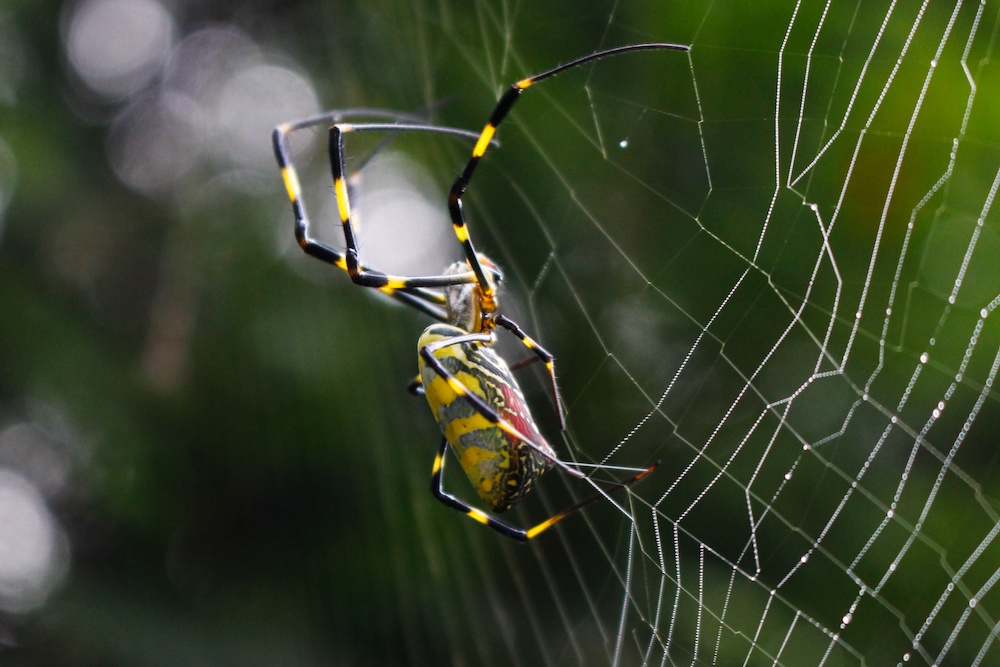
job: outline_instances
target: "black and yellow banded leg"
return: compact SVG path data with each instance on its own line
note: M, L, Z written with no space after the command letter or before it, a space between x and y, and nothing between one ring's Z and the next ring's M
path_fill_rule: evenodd
M377 109L352 109L324 113L277 126L272 134L273 148L292 207L295 223L295 236L300 247L309 255L347 271L347 266L344 255L333 247L312 238L309 233L309 218L302 196L300 183L288 145L288 137L292 132L320 125L329 125L357 115L369 117L406 118L410 116ZM380 290L395 299L420 311L439 321L445 321L447 317L444 308L444 296L438 292L420 288L397 290L385 287Z
M484 345L492 345L495 341L494 334L476 333L468 333L463 335L455 336L433 343L429 343L420 349L419 353L426 365L433 369L436 374L445 380L454 393L468 402L486 420L517 440L524 443L553 464L557 465L570 475L581 478L585 475L554 456L542 446L521 432L512 424L498 415L496 411L479 396L470 390L434 356L436 351L447 347L472 343L480 343Z
M306 253L346 271L347 267L344 255L337 250L310 237L309 232L309 220L296 168L292 159L288 139L291 133L320 125L332 125L353 117L374 117L400 120L413 117L395 112L377 109L356 108L336 111L332 111L281 124L275 128L272 134L272 143L275 157L280 169L285 187L292 206L295 223L295 235L299 244Z
M495 322L515 335L528 350L535 354L536 358L544 363L550 380L550 387L556 407L559 426L561 430L566 430L564 409L558 387L554 365L554 356L523 331L520 326L505 316L499 314L494 318Z
M550 379L550 387L557 410L558 421L561 430L565 430L565 413L558 387L554 366L554 356L523 331L520 326L505 316L499 315L494 318L495 322L517 336L521 343L535 355L516 365L512 365L511 369L519 368L529 363L541 361L545 366ZM408 392L413 395L422 395L424 391L421 385L421 379L419 375L408 384Z
M444 487L443 477L448 445L447 439L442 438L442 443L434 460L432 471L431 490L434 497L447 506L461 512L473 520L517 541L525 542L536 537L570 515L610 493L633 484L652 472L658 466L658 462L629 478L604 489L527 529L519 528L503 521L488 513L474 507L446 491Z
M530 537L527 531L517 528L497 519L484 511L475 508L444 490L443 477L446 456L448 449L448 443L446 438L442 437L442 443L435 458L432 470L431 489L434 496L445 505L463 513L470 518L495 530L506 536L519 541L527 541Z
M564 410L556 379L554 365L554 356L523 331L520 326L505 316L500 315L494 318L495 322L517 336L521 343L535 355L516 365L512 365L511 369L519 368L533 362L543 362L549 375L552 394L557 408L557 413L560 429L565 431L565 423ZM421 379L419 375L408 384L408 392L413 395L422 395L424 391L421 385Z
M463 207L462 198L470 182L480 160L493 142L495 133L524 90L533 85L555 75L588 62L617 54L643 50L655 50L664 49L680 51L690 51L690 46L668 43L645 43L613 48L584 56L544 72L513 83L501 97L493 109L487 123L481 132L465 167L452 186L449 193L449 213L456 236L462 245L467 259L486 298L492 298L493 288L487 278L468 233Z
M340 111L333 111L278 125L272 133L273 148L292 207L295 225L294 230L297 242L305 253L351 274L346 254L310 236L310 223L297 172L289 150L288 137L293 132L321 125L349 127L355 130L380 130L388 132L419 131L456 135L465 138L475 138L477 134L463 130L399 121L404 120L418 120L419 117L376 109L352 109ZM445 321L444 298L440 292L425 288L435 285L435 281L425 281L423 285L384 273L363 265L357 260L356 275L367 276L367 285L375 287L397 300L413 307L440 321ZM333 167L334 172L341 175L341 183L337 186L338 202L342 215L345 206L349 206L343 170L342 151ZM344 123L345 118L362 117L396 119L395 123ZM471 272L463 276L440 277L437 283L474 282L474 277ZM348 227L344 233L353 235L353 229ZM355 254L358 244L354 241Z
M348 272L353 282L361 286L392 290L413 290L421 288L438 287L476 282L477 278L474 272L425 276L398 276L367 268L361 263L359 246L351 219L351 211L345 169L344 134L361 131L424 132L453 135L468 138L476 138L474 133L460 129L419 124L397 123L338 123L330 126L328 148L339 215L345 239L345 248L342 268Z

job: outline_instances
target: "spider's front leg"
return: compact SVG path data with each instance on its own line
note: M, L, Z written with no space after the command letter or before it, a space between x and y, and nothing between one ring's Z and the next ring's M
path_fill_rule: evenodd
M416 131L449 134L467 137L476 135L464 130L426 125L370 123L335 123L329 129L328 149L340 221L345 239L342 268L347 271L354 283L362 286L394 291L441 287L477 281L474 272L425 276L402 276L387 274L364 266L361 261L359 247L351 217L351 210L346 175L344 147L344 134L357 131Z

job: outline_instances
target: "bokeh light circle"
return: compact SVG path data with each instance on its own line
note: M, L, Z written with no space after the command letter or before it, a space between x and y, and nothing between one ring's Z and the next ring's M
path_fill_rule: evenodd
M70 65L86 86L103 97L114 99L125 97L143 88L160 70L170 51L174 33L174 21L168 11L157 0L86 0L78 5L69 20L65 43L66 54Z

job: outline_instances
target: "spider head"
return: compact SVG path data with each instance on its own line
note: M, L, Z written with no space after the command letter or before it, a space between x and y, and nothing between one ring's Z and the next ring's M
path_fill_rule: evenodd
M444 287L448 323L471 333L476 333L490 330L493 326L492 315L497 309L497 292L502 282L503 276L498 266L484 255L478 255L480 263L490 284L491 294L487 296L478 282L463 283ZM466 273L471 269L467 261L460 261L450 265L444 272L445 276Z

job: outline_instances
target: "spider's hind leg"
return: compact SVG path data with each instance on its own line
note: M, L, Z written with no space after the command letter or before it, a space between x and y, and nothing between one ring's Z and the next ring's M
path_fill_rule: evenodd
M447 439L442 437L442 443L434 460L432 471L431 490L435 498L445 505L461 512L478 523L485 525L507 537L521 542L525 542L536 537L570 515L614 491L631 485L649 474L657 467L658 462L629 478L600 491L527 529L519 528L503 521L488 513L473 507L464 501L449 493L444 489L443 476L448 445Z

